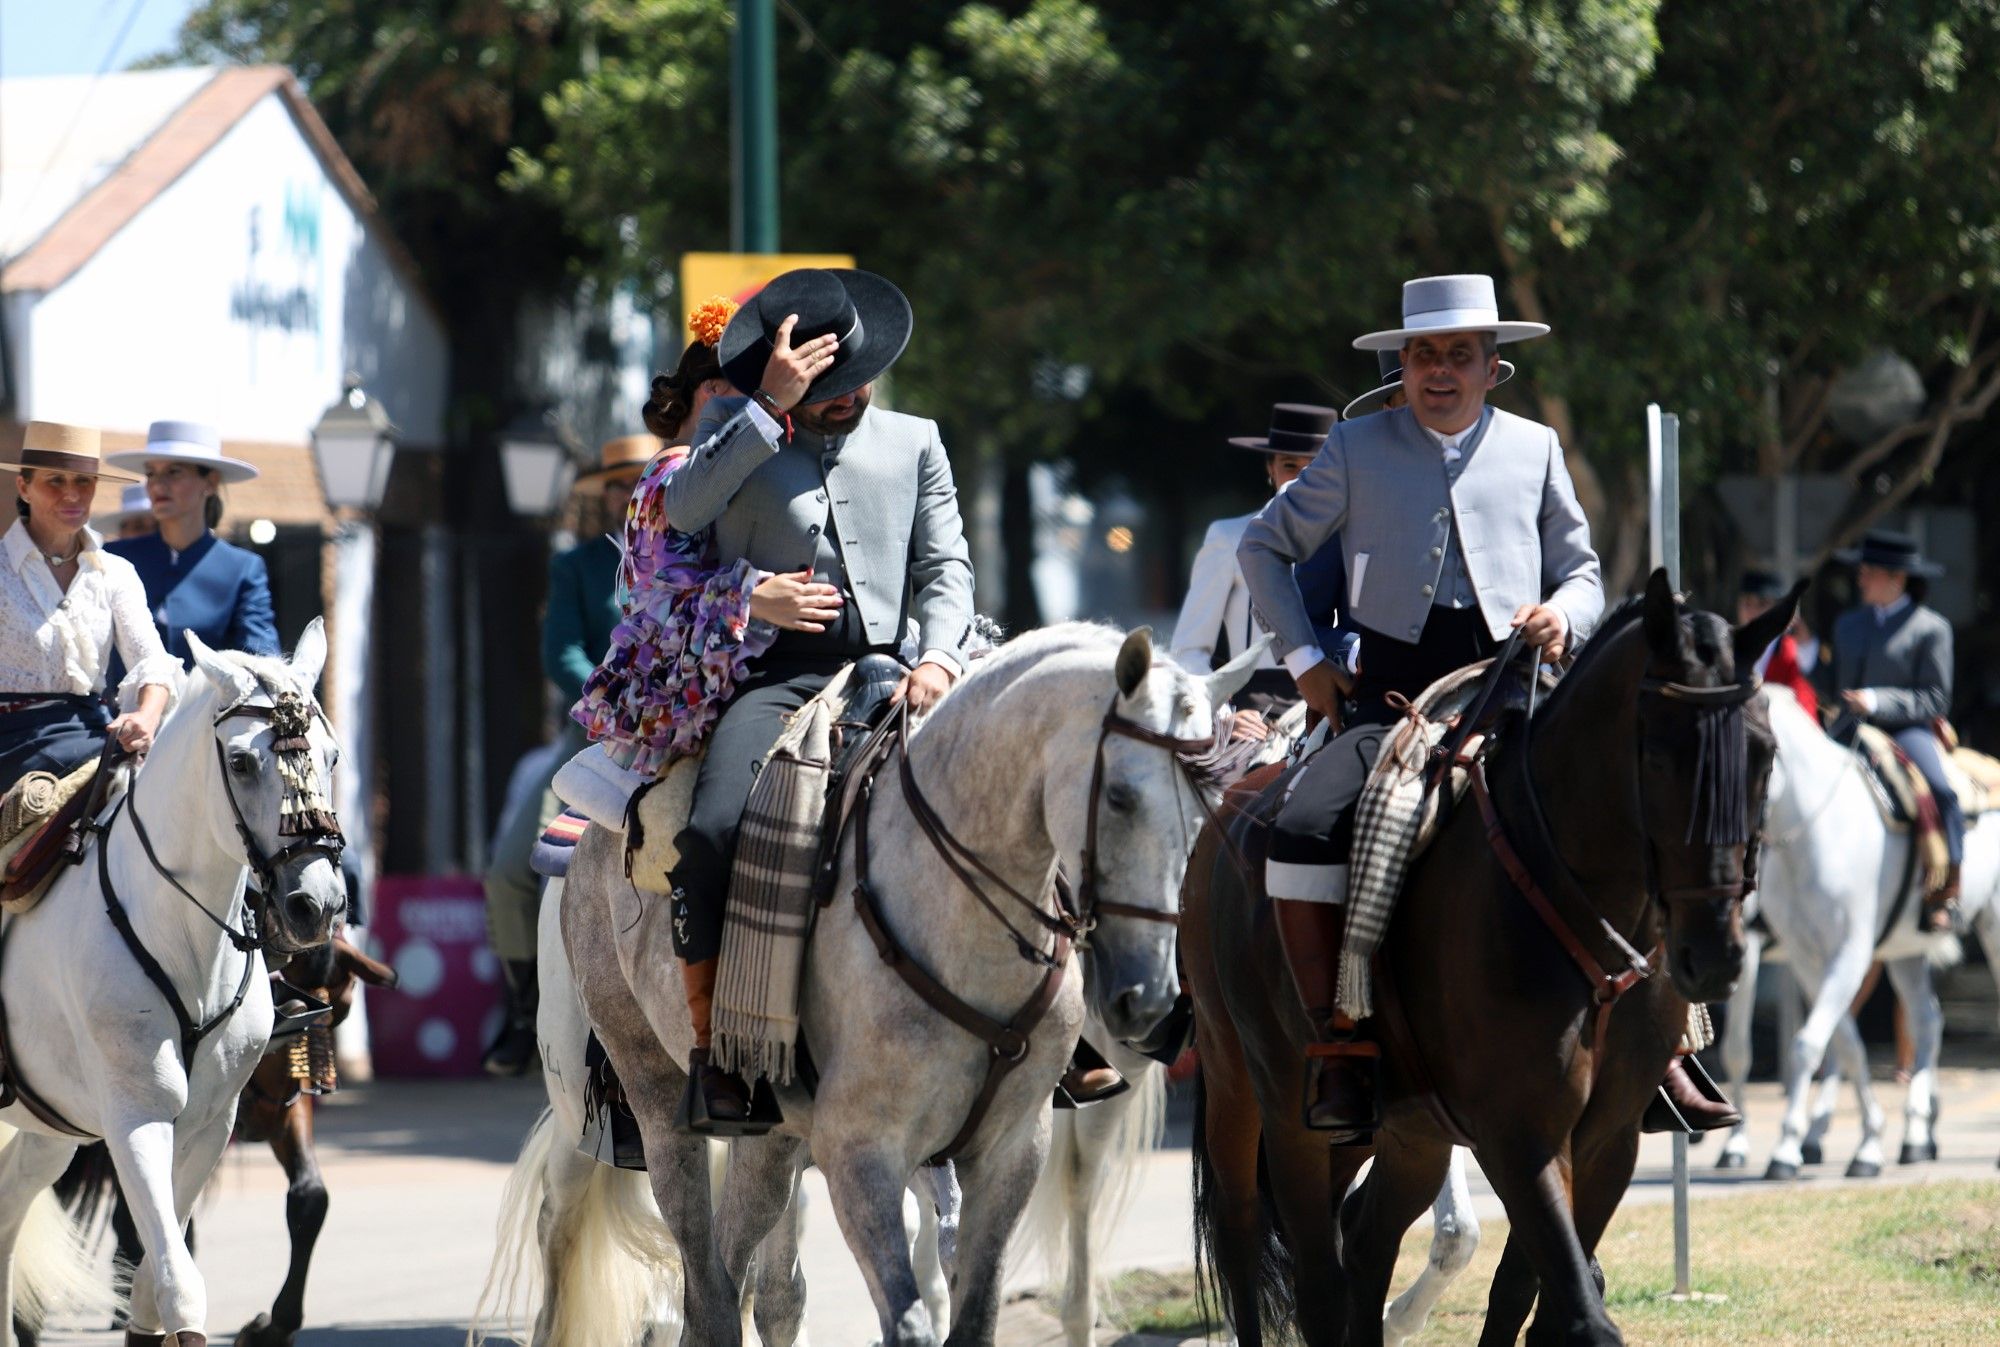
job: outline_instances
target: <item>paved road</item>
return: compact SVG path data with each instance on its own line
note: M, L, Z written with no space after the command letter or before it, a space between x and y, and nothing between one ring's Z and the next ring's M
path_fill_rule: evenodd
M321 1157L334 1199L309 1295L304 1347L442 1347L460 1342L485 1275L502 1184L515 1149L542 1101L536 1082L383 1083L342 1092L327 1103L320 1115ZM210 1286L211 1334L221 1342L267 1303L282 1279L286 1255L282 1176L262 1149L232 1149L197 1217L198 1259ZM1173 1145L1146 1158L1131 1204L1112 1241L1108 1261L1120 1267L1178 1267L1189 1262L1186 1151ZM810 1328L815 1347L845 1347L874 1340L873 1316L859 1275L842 1243L815 1175L808 1180L807 1272L812 1288ZM1947 1071L1939 1164L1890 1169L1879 1182L1917 1182L1949 1177L1991 1178L2000 1148L2000 1069ZM1726 1220L1726 1207L1705 1201L1764 1189L1757 1178L1777 1129L1776 1089L1759 1085L1753 1092L1754 1155L1749 1174L1713 1171L1714 1144L1694 1150L1697 1242ZM1630 1201L1664 1201L1670 1195L1667 1140L1649 1137ZM1800 1182L1835 1187L1859 1131L1848 1103L1829 1146L1829 1164ZM119 1336L65 1325L46 1339L59 1347L116 1345ZM1899 1138L1901 1090L1884 1082L1881 1096L1891 1115L1890 1157ZM1498 1204L1478 1181L1481 1219L1498 1221ZM1010 1279L1018 1286L1038 1285L1040 1270L1023 1267Z

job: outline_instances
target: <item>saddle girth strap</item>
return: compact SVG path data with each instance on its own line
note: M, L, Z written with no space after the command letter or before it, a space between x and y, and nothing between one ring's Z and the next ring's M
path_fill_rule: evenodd
M867 881L869 870L868 818L873 797L872 783L862 785L862 795L853 812L856 854L856 882L853 893L857 913L882 959L922 1001L954 1024L989 1046L988 1063L984 1080L959 1131L930 1161L933 1165L955 1158L975 1136L1005 1078L1024 1060L1031 1045L1030 1038L1060 993L1072 944L1068 935L1059 931L1035 990L1007 1024L999 1022L957 996L911 958L889 929L877 899Z
M1490 848L1506 875L1553 935L1588 983L1594 1007L1592 1037L1592 1087L1603 1072L1611 1012L1619 998L1653 973L1652 961L1632 947L1602 916L1596 917L1602 933L1616 950L1628 959L1628 967L1616 974L1610 974L1561 914L1511 844L1491 796L1482 759L1465 761ZM1656 947L1654 958L1662 952Z

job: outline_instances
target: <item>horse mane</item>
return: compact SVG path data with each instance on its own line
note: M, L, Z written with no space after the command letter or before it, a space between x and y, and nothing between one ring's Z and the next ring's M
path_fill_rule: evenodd
M1618 633L1638 622L1644 614L1644 595L1634 595L1624 599L1605 616L1594 631L1583 642L1571 667L1542 704L1538 717L1551 713L1563 705L1577 683L1596 662Z

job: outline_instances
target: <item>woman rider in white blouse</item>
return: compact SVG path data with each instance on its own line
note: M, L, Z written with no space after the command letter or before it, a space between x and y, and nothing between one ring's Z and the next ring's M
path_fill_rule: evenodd
M0 540L0 792L36 769L63 776L101 752L109 736L135 755L149 748L180 679L180 665L162 647L138 576L129 562L101 550L98 537L87 526L98 480L129 481L131 476L103 468L97 430L31 421L17 462L0 463L0 471L19 473L18 519ZM106 673L114 647L130 671L117 691L123 713L113 717L104 700Z

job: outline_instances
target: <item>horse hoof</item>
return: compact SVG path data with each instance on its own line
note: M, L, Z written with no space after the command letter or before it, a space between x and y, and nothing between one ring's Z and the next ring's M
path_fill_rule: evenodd
M1905 1142L1900 1149L1898 1159L1898 1165L1911 1165L1919 1163L1926 1159L1925 1148L1912 1143Z
M241 1329L234 1340L234 1347L291 1347L296 1335L275 1328L269 1312L259 1314Z
M1724 1151L1717 1159L1715 1167L1720 1170L1739 1170L1747 1167L1747 1157L1743 1152Z
M1846 1169L1846 1177L1853 1179L1870 1179L1879 1177L1881 1170L1879 1163L1854 1159Z
M1823 1163L1823 1151L1820 1143L1813 1141L1802 1142L1801 1149L1801 1164L1808 1166L1814 1166Z
M1771 1160L1763 1177L1765 1181L1789 1181L1798 1178L1799 1167L1792 1163Z

